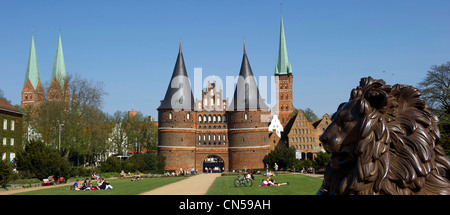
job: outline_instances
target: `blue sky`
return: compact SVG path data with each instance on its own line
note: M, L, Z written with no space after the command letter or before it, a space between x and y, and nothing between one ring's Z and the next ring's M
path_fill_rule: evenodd
M238 75L242 58L242 43L245 38L249 61L256 76L272 76L277 59L280 21L280 1L128 1L9 1L1 0L0 6L0 88L13 104L19 104L27 64L32 32L34 32L38 60L42 83L49 82L55 54L59 30L61 31L67 73L80 75L85 78L103 82L108 95L104 99L103 110L111 114L118 110L124 111L131 110L132 106L146 115L157 116L156 108L164 97L177 56L179 41L181 37L184 57L189 77L193 79L194 67L202 67L203 76L216 75L222 78ZM351 89L358 85L360 78L370 76L383 79L389 84L417 85L425 76L431 65L440 64L450 61L450 1L399 1L293 1L283 0L283 13L288 53L294 76L294 107L303 109L309 107L320 117L326 113L332 114L341 102L348 100Z

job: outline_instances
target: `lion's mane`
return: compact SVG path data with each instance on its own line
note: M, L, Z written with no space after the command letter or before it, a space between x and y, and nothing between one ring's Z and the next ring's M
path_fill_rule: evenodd
M388 85L382 80L376 80L369 77L361 79L360 86L351 91L350 101L355 101L362 120L359 124L360 131L358 141L353 145L355 158L350 168L345 171L332 169L329 163L326 170L322 190L317 193L352 194L408 195L415 194L423 195L432 194L450 195L450 160L445 154L443 148L438 145L440 141L440 135L438 127L438 118L432 113L431 109L420 96L420 91L416 88L409 86L397 84L393 86Z

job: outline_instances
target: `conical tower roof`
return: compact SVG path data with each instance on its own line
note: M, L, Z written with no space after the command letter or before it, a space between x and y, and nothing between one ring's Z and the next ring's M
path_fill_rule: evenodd
M158 110L164 109L175 110L194 110L194 101L192 92L185 65L180 42L180 46L178 55L172 76L165 95L164 100L161 101L161 104Z
M288 59L288 55L287 50L285 37L283 19L281 15L280 31L279 48L278 57L278 61L275 70L275 75L285 75L292 74L291 65Z
M31 45L30 49L28 62L26 70L25 78L24 83L24 87L29 79L35 91L37 88L38 84L40 81L40 74L39 69L36 52L34 40L34 36L32 36Z
M228 106L228 111L242 111L248 109L269 109L265 103L264 99L261 98L258 87L256 83L256 80L253 74L246 52L244 43L244 52L238 79L234 94L233 99L229 107Z
M62 45L61 38L61 34L59 34L58 42L57 47L54 63L51 77L51 81L52 83L56 77L57 81L63 90L65 82L67 76L66 73L64 58Z

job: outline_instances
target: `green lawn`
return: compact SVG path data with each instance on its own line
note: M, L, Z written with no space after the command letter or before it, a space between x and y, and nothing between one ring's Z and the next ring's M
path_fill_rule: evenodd
M320 187L322 183L322 179L303 175L301 174L280 174L272 177L276 182L280 183L285 182L289 182L289 185L277 186L261 187L261 180L267 178L260 175L256 175L254 182L252 187L246 187L242 186L238 188L234 186L233 181L237 176L223 176L217 178L209 189L206 195L315 195L317 191Z
M186 177L163 177L159 178L145 178L140 181L131 181L131 179L116 179L106 180L113 186L113 190L103 190L81 191L69 190L69 187L73 185L74 182L69 183L65 186L61 186L53 188L39 190L27 192L18 193L14 195L136 195L165 185L171 183L188 178ZM93 183L96 184L96 182Z

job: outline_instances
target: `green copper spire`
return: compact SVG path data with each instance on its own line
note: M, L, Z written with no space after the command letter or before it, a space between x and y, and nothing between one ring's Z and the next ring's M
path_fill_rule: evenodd
M275 75L285 75L292 74L291 65L288 59L287 49L286 45L284 29L283 20L282 16L281 15L280 35L279 46L278 61L275 70Z
M51 81L52 81L56 78L61 87L62 88L63 88L65 83L66 77L66 72L64 60L62 44L61 39L61 34L59 34L59 36L54 64L51 77Z
M32 36L31 45L30 49L28 62L26 72L24 83L24 87L28 79L31 83L34 89L36 90L38 83L40 80L40 76L37 58L35 47L34 38L34 36Z

